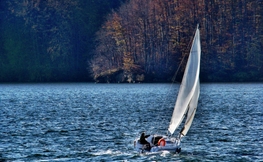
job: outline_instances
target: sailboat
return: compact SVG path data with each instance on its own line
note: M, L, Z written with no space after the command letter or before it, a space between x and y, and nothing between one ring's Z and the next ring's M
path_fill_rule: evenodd
M201 49L200 36L200 32L197 24L197 29L196 29L190 52L187 62L183 77L178 94L174 109L168 129L168 135L155 135L145 136L143 132L140 138L139 138L134 141L134 145L135 149L141 152L149 151L152 152L163 151L163 150L179 152L181 151L181 140L187 133L193 121L197 108L200 91L200 86L199 77L200 69ZM184 124L177 137L173 137L174 132L180 125L184 120Z

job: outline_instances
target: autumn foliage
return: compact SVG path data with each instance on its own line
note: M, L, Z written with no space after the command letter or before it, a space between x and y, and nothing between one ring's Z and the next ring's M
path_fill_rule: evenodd
M227 1L205 0L137 0L131 0L127 3L122 5L120 9L108 16L107 20L101 29L97 34L97 45L94 53L94 57L90 64L93 74L94 79L98 80L102 77L106 77L112 81L117 81L112 79L111 75L115 75L117 71L123 73L124 77L130 76L131 80L136 81L136 75L146 75L146 80L169 81L182 63L179 74L179 79L182 74L187 56L190 49L190 45L197 23L200 26L202 47L201 80L210 81L245 81L252 80L256 81L263 80L263 57L262 53L263 49L263 2L259 0L239 0Z
M202 53L200 81L263 81L263 0L234 0L230 1L208 0L8 0L0 2L0 82L36 82L93 81L114 82L171 81L175 73L177 82L181 79L190 48L192 38L198 23L201 31Z

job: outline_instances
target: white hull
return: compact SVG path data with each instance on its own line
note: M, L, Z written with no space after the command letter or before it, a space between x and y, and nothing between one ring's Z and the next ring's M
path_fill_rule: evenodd
M166 143L165 146L152 146L149 150L145 144L141 144L139 141L139 139L136 139L134 142L134 146L135 150L141 153L147 152L151 152L166 151L178 153L181 151L180 142L179 140L174 139L164 138Z

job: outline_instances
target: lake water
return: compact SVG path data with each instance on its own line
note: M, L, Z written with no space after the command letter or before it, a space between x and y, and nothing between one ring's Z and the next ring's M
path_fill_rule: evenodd
M133 146L133 140L139 136L142 131L149 133L166 133L179 86L178 84L105 84L77 83L75 84L0 84L0 161L232 161L263 161L263 84L201 84L201 91L197 113L190 130L182 142L182 150L180 154L165 152L142 154L135 152Z

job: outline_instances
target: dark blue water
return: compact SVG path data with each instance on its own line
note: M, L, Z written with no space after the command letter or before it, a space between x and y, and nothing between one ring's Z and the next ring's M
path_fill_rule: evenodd
M166 133L172 112L179 85L161 84L1 84L0 89L0 161L263 161L263 84L201 84L201 92L198 109L192 127L182 142L182 151L180 155L167 152L144 154L139 154L133 150L133 141L143 131L150 133Z

